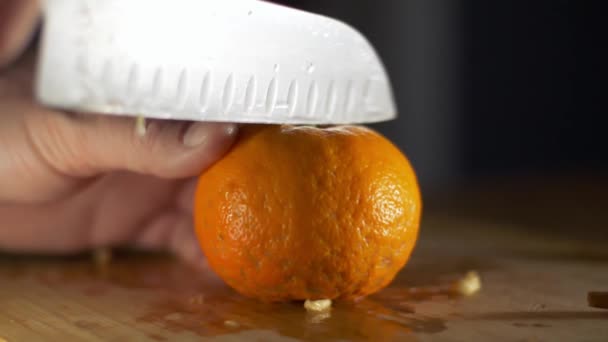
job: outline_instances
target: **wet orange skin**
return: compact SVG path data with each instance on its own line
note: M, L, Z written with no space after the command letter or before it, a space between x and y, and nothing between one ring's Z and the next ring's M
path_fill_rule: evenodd
M195 198L195 227L202 248L212 269L231 287L246 296L268 301L319 299L355 299L375 292L388 285L408 260L417 239L422 205L416 176L408 160L392 143L378 133L364 127L348 126L322 129L318 128L268 125L248 126L234 148L200 177Z

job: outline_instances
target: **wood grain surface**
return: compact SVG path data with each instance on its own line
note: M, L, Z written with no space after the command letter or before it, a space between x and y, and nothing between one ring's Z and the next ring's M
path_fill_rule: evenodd
M597 199L586 203L579 198L576 205L553 203L521 192L508 201L509 195L477 195L477 200L461 201L451 206L443 204L432 207L425 216L419 243L411 261L388 289L357 303L335 303L331 311L324 314L307 314L301 303L281 304L263 304L240 297L211 275L199 273L166 256L120 254L106 267L95 266L90 257L59 258L0 256L0 341L300 341L597 341L608 341L608 311L589 307L586 300L588 291L608 291L608 254L605 219L608 206L597 205ZM482 281L482 290L470 297L459 297L442 290L471 270L478 271ZM526 220L532 205L542 206L543 214ZM596 215L580 225L571 217L573 212L581 216ZM565 197L564 193L546 192L553 198ZM560 222L570 222L570 229L560 226ZM583 192L585 198L590 198L588 189ZM579 211L578 204L588 207Z

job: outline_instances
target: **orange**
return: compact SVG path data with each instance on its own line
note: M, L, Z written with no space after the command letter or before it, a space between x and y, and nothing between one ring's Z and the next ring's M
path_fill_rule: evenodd
M386 138L367 128L355 126L324 128L264 125L246 127L235 147L222 159L200 176L195 198L195 227L202 248L212 269L230 286L244 295L267 301L318 299L354 299L373 293L388 285L408 260L417 239L421 210L421 199L415 173L405 156Z

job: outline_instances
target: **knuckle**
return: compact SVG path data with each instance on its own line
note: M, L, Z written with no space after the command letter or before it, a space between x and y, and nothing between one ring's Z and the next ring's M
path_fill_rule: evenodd
M77 129L72 128L66 116L56 112L33 113L28 124L28 134L31 142L32 148L44 164L56 172L65 175L72 175L77 174L82 167L83 158L79 158L85 145L82 142L87 138Z

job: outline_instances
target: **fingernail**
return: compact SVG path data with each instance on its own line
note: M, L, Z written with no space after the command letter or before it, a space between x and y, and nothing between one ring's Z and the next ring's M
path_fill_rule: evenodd
M183 144L187 147L196 147L201 145L205 143L209 138L212 135L216 132L221 132L227 136L231 136L236 134L237 130L237 126L234 124L222 124L199 122L195 122L190 125L187 130L183 137Z

